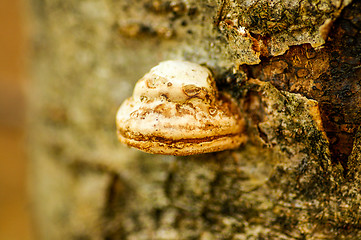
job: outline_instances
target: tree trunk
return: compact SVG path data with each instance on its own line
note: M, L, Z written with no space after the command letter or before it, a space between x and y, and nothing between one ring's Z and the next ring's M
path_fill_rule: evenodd
M187 0L89 0L83 1L61 0L32 0L35 28L33 43L33 80L29 97L29 154L31 159L30 186L39 239L281 239L361 239L361 178L360 174L361 144L361 2L356 0L283 1ZM115 113L122 101L130 96L135 82L152 67L166 59L182 59L206 65L214 72L219 90L230 93L237 101L247 123L247 143L234 150L183 157L153 155L125 147L118 142L115 129Z

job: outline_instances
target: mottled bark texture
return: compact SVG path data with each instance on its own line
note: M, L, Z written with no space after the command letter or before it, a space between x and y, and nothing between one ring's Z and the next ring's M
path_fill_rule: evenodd
M33 80L30 93L29 120L30 189L39 239L291 239L361 239L361 167L361 104L361 2L357 0L244 1L148 0L131 1L109 0L31 0L34 11L33 66ZM185 157L151 155L120 145L117 140L114 121L117 108L124 99L130 96L134 83L153 66L165 59L184 59L208 66L214 72L219 90L228 92L236 98L247 121L248 142L236 150Z

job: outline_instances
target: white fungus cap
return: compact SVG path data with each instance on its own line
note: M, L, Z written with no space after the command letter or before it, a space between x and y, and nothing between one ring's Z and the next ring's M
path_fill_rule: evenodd
M137 82L132 96L121 105L118 111L116 120L119 140L128 145L150 153L173 155L190 155L223 150L237 147L245 141L244 130L244 122L235 103L227 96L219 95L210 71L206 68L194 63L174 60L162 62L154 68Z

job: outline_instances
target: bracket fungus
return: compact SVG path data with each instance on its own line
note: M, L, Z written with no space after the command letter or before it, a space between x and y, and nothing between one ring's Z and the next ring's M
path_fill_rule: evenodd
M162 62L153 68L136 83L132 96L123 102L118 111L116 119L118 139L123 143L149 153L184 156L225 150L235 148L245 142L244 127L244 121L235 102L228 95L218 93L212 74L208 69L197 64L185 61L171 60Z

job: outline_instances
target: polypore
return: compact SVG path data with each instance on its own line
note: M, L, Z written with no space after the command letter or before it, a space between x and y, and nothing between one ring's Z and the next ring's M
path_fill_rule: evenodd
M235 102L227 95L219 93L216 87L211 72L206 68L192 62L174 60L161 62L136 83L132 96L123 102L118 111L116 118L117 132L120 142L149 153L172 155L191 155L236 148L245 141L244 128L244 121Z

